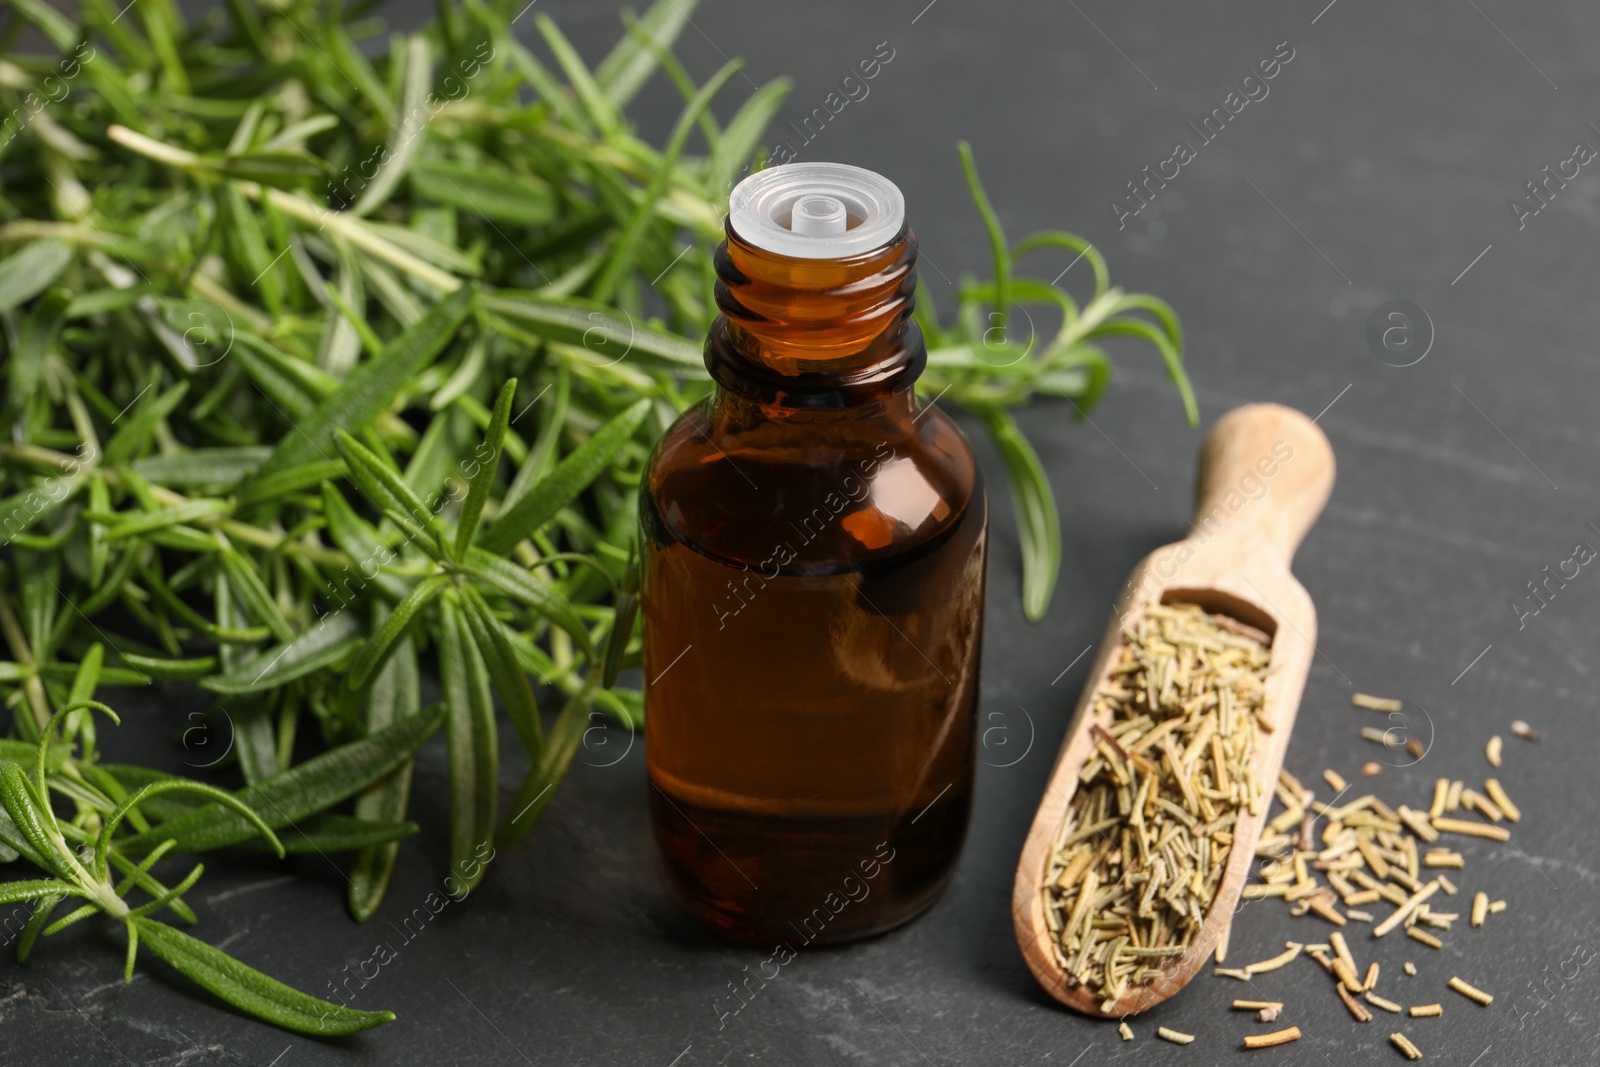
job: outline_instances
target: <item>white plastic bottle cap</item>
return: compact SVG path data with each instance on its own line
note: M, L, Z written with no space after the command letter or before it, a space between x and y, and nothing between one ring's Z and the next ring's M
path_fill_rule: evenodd
M876 250L891 241L905 225L904 196L892 182L875 172L845 164L810 162L769 167L739 182L730 196L729 225L740 238L759 249L795 258L812 259L842 258Z

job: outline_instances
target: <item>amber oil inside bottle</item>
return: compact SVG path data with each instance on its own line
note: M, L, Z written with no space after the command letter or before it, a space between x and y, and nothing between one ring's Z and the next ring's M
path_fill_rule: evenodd
M889 234L872 248L825 257L780 236L767 242L811 255L784 255L747 238L736 208L716 257L719 317L706 344L706 362L717 388L669 431L653 455L641 496L647 753L653 827L672 887L690 909L732 938L793 947L865 937L903 923L929 905L950 876L966 832L972 795L985 564L986 496L963 435L936 407L919 407L912 390L927 355L912 310L916 253L911 232L868 191L852 201L851 168L800 164L758 174L789 182L789 198L765 219L800 231L809 167L822 167L847 216L843 235L875 225Z

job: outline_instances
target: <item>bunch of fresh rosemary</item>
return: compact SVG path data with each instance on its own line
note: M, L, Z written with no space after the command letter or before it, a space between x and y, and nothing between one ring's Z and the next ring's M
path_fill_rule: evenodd
M386 1020L302 996L151 917L162 909L193 922L183 896L201 869L167 888L151 866L165 855L239 845L257 833L279 850L352 851L350 910L363 920L379 907L406 823L411 753L442 722L449 742L452 877L466 889L482 876L483 847L514 844L547 806L596 711L637 727L641 694L612 684L638 658L632 553L637 488L651 440L709 389L698 346L714 316L712 259L730 186L765 158L759 142L788 85L770 81L720 124L710 107L738 66L733 63L697 87L669 51L694 3L660 0L592 70L549 20L517 2L443 3L431 26L383 45L362 11L300 0L229 0L225 10L185 24L172 0L84 0L74 23L41 0L11 0L0 31L0 308L5 353L0 452L0 680L18 740L0 742L0 860L28 859L51 877L0 884L0 902L36 901L19 956L42 934L98 910L126 925L130 968L139 942L242 1009L308 1033L350 1032ZM961 285L955 323L940 329L925 295L918 310L933 352L923 386L977 412L1005 455L1022 524L1027 614L1043 614L1060 564L1056 512L1045 475L1005 409L1041 393L1093 404L1110 371L1095 338L1132 334L1159 348L1193 418L1176 319L1160 301L1110 289L1102 256L1079 237L1045 233L1008 247L963 148L963 164L994 244L996 279ZM233 723L239 793L99 759L93 701L98 685L197 684ZM1088 261L1096 287L1083 309L1054 284L1013 276L1012 258L1057 245ZM687 102L663 148L637 138L622 112L657 70ZM498 704L531 768L501 818ZM1057 308L1064 324L1047 345L1008 338L1007 320L1022 303ZM418 684L422 657L436 663L445 703L424 708ZM11 45L31 25L58 54L14 55ZM540 38L559 75L513 33ZM87 902L52 925L52 911L69 896ZM535 695L561 706L546 722Z

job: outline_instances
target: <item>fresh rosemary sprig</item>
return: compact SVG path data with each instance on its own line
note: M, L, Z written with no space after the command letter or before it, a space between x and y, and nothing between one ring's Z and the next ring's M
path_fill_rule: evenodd
M974 413L989 431L1006 466L1022 545L1024 611L1030 621L1040 620L1048 608L1060 569L1061 547L1058 512L1045 470L1007 409L1038 395L1067 399L1080 419L1096 403L1110 382L1111 364L1099 341L1121 335L1143 340L1156 349L1177 388L1190 426L1198 424L1198 408L1182 364L1183 331L1174 311L1160 299L1111 287L1105 257L1088 241L1070 233L1051 231L1034 234L1011 247L981 186L969 146L964 141L958 146L966 179L989 236L996 276L990 283L962 282L954 326L940 329L926 285L919 288L917 318L930 347L928 369L920 384L922 391L945 394ZM1092 297L1081 309L1070 293L1053 282L1015 276L1015 262L1044 249L1062 249L1088 264L1095 279ZM1055 336L1043 341L1034 328L1027 306L1042 306L1062 317ZM1026 329L1019 328L1015 310L1022 309Z
M391 728L350 747L337 765L326 756L310 760L264 786L236 795L203 782L162 775L137 786L123 781L117 770L74 757L72 744L52 744L57 727L96 710L119 722L112 709L94 700L66 703L49 721L32 753L33 779L23 770L27 745L0 741L0 847L8 860L23 858L51 877L0 882L0 904L33 903L33 914L19 939L18 960L25 961L37 941L99 912L122 923L128 937L124 979L131 982L138 949L141 945L211 992L238 1007L287 1029L328 1036L359 1032L395 1018L392 1013L353 1010L300 993L153 916L167 910L189 924L197 917L182 899L205 871L200 863L170 889L155 878L151 868L169 852L190 852L237 843L259 833L281 859L287 849L273 829L294 822L285 805L304 812L307 793L340 799L391 771L438 725L439 711L416 718L417 728ZM62 823L49 800L52 791L71 797L77 808L76 818ZM97 668L90 662L74 682L93 688ZM74 898L85 903L52 922L57 906ZM373 827L392 838L414 830L415 826ZM129 904L127 895L138 888L151 898L143 904ZM178 803L175 794L186 794L211 803ZM275 815L270 821L255 810L261 803ZM118 836L127 822L143 829Z
M99 686L181 682L217 697L212 715L230 720L244 802L293 849L354 852L348 907L361 919L379 908L406 824L412 750L442 720L449 747L452 875L470 884L482 875L483 846L514 844L548 806L597 713L633 729L642 724L641 694L613 683L639 659L634 553L637 491L650 444L681 411L710 393L699 346L715 315L712 258L731 185L766 159L759 140L789 89L783 78L757 89L722 125L712 110L736 63L697 87L669 53L695 4L659 0L591 70L552 21L514 0L445 3L428 27L384 42L357 6L239 0L190 23L169 0L143 0L129 18L105 0L84 0L74 21L39 0L15 0L0 15L0 242L0 326L6 386L0 412L0 684L20 740L52 753L34 803L45 823L87 827L163 775L101 762L87 701ZM925 296L918 313L933 352L922 387L972 409L1000 443L1023 526L1026 613L1042 616L1059 569L1060 541L1050 484L1006 409L1045 394L1092 406L1110 373L1098 339L1122 333L1149 341L1163 354L1191 412L1176 320L1163 303L1110 288L1100 253L1071 234L1043 234L1008 247L963 148L962 159L995 247L996 280L961 284L953 324L941 329ZM247 817L152 792L107 842L110 860L242 845L256 829ZM659 67L686 105L662 148L635 136L624 111ZM1053 284L1014 276L1013 259L1052 247L1083 256L1097 281L1083 309ZM509 807L499 806L499 704L530 768ZM1058 307L1064 325L1043 348L1018 340L1018 308ZM446 707L421 706L422 663L436 663ZM31 25L57 54L19 55L9 45ZM49 870L115 916L102 882L80 883ZM516 38L526 16L555 69ZM143 932L154 952L181 942ZM76 813L57 821L49 794Z

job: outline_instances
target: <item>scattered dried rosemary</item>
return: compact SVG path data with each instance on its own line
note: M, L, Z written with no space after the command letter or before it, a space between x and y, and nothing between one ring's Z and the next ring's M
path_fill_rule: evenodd
M1276 1047L1288 1043L1299 1040L1301 1036L1301 1032L1297 1026L1292 1026L1285 1029L1270 1033L1245 1036L1243 1044L1245 1049L1256 1049Z
M1073 979L1101 997L1104 1011L1132 985L1147 983L1162 975L1162 962L1183 955L1205 917L1226 868L1234 824L1242 808L1258 813L1270 798L1252 772L1258 730L1271 731L1265 713L1263 679L1270 661L1270 638L1250 627L1190 604L1151 605L1123 628L1123 649L1093 703L1095 752L1085 763L1073 803L1057 835L1044 877L1043 904L1060 963Z
M1494 999L1493 995L1475 987L1458 977L1452 977L1447 984L1449 988L1484 1006L1488 1006Z
M1355 929L1350 923L1369 922L1374 939L1401 928L1407 938L1437 950L1446 947L1440 937L1422 927L1448 932L1462 918L1459 912L1434 910L1429 904L1458 894L1458 887L1440 869L1463 870L1466 857L1456 849L1436 844L1444 833L1503 841L1511 836L1505 824L1520 821L1521 813L1496 778L1487 779L1481 792L1459 780L1437 779L1428 810L1389 806L1372 794L1337 804L1324 803L1290 773L1282 770L1274 792L1284 808L1270 819L1256 848L1260 880L1242 890L1246 899L1278 897L1292 903L1292 915L1315 915L1339 928ZM1318 963L1334 980L1334 992L1357 1022L1372 1022L1369 1004L1388 1013L1424 1018L1441 1016L1441 1004L1412 1005L1409 1009L1375 992L1381 967L1370 961L1363 979L1346 933L1335 928L1323 944L1287 942L1284 953L1241 968L1213 968L1213 975L1244 979L1285 966L1302 955ZM1473 894L1469 923L1476 928L1505 907L1505 901L1490 901L1486 892ZM1493 1002L1493 995L1453 976L1448 987L1486 1007ZM1401 1033L1390 1039L1408 1058L1421 1058L1421 1052ZM1358 907L1383 901L1394 909L1380 921ZM1391 701L1359 694L1352 703L1377 710ZM1332 770L1323 778L1342 795L1348 783ZM1406 976L1418 975L1417 966L1407 960L1402 967ZM1490 743L1491 765L1501 754L1501 746ZM1469 811L1481 816L1482 822L1454 816ZM1234 1000L1234 1008L1252 1007L1261 1002Z
M1390 1035L1390 1041L1405 1055L1408 1060L1419 1060L1423 1058L1423 1054L1403 1033L1395 1032Z

